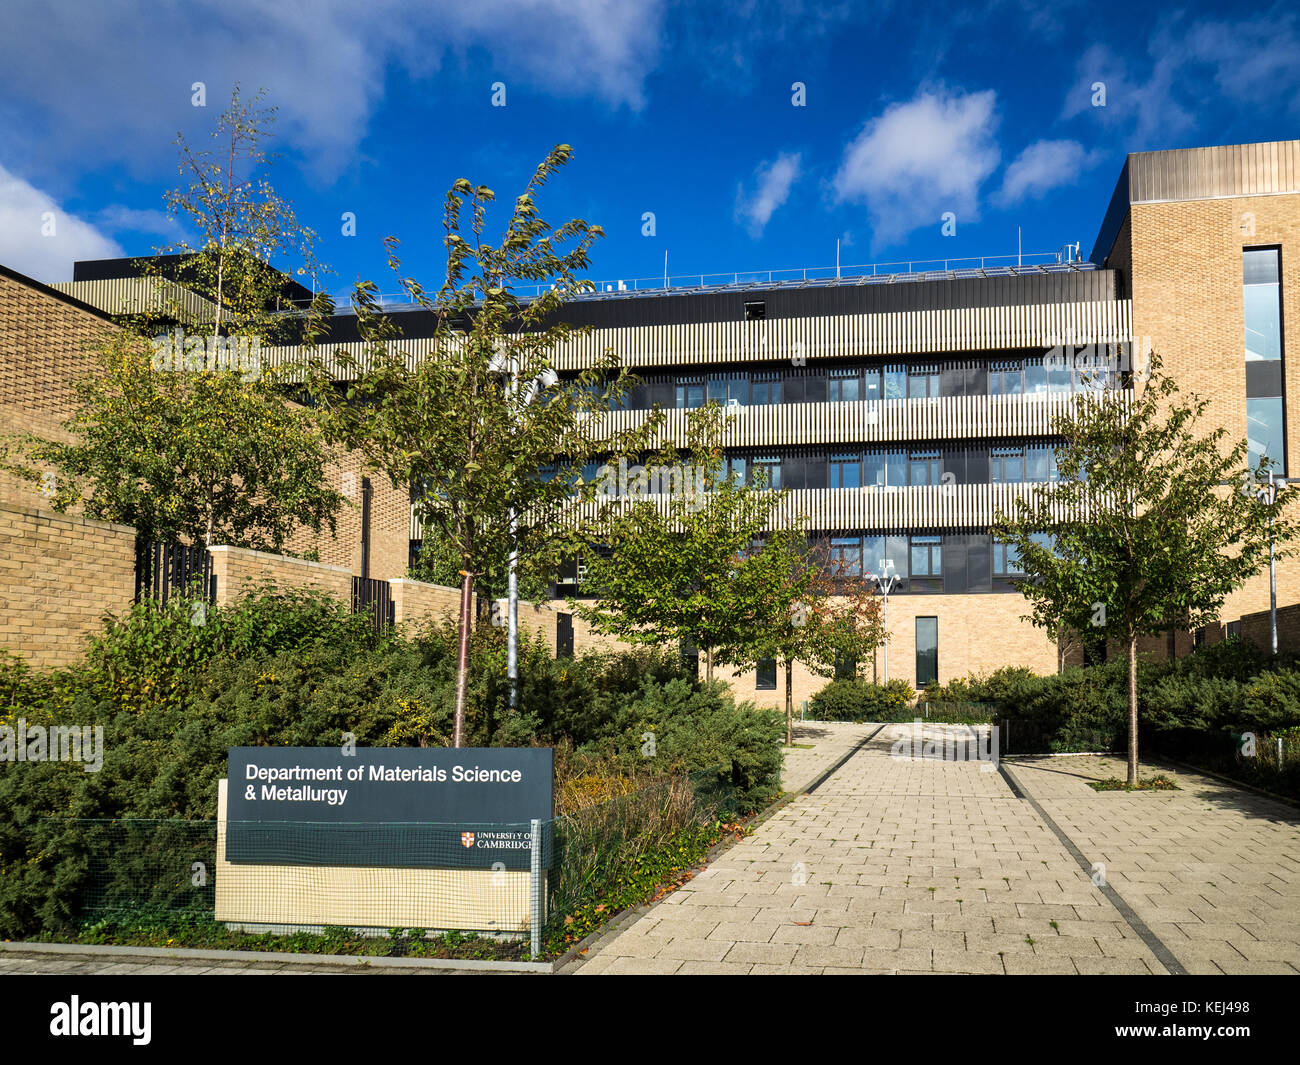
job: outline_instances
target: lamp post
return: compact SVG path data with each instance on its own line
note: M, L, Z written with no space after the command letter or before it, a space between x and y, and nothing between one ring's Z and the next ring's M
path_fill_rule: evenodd
M1273 516L1269 515L1269 559L1271 652L1275 657L1278 652L1278 642L1276 596L1275 539L1273 528ZM1257 489L1257 497L1262 504L1270 508L1276 503L1278 488L1274 473L1271 469L1268 474L1268 482Z
M889 661L888 657L889 641L888 610L889 594L897 585L900 580L899 576L886 574L886 560L881 560L882 575L878 576L873 576L882 595L883 603L884 649L884 682L887 687L889 680Z
M519 685L518 678L518 581L517 576L518 552L516 539L517 533L517 514L512 506L508 512L509 545L507 587L508 608L507 619L507 672L509 687L509 707L512 711L518 708ZM554 371L548 368L529 384L523 395L522 403L525 407L534 400L541 389L553 387L558 381L558 377ZM513 401L518 393L517 365L512 358L493 364L507 375L507 397Z

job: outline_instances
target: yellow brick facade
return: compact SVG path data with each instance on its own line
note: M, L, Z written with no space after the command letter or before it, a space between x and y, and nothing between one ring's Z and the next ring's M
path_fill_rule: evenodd
M1210 400L1203 431L1223 425L1234 440L1246 437L1246 377L1242 248L1280 245L1285 402L1287 413L1287 452L1292 478L1300 471L1300 347L1295 326L1300 316L1300 192L1258 196L1235 196L1174 202L1133 204L1107 263L1123 272L1132 297L1134 334L1149 339L1183 392L1194 392ZM1269 608L1269 584L1267 570L1228 598L1221 615L1226 622ZM1277 581L1279 607L1300 601L1300 557L1278 562ZM1291 516L1300 516L1300 502L1292 502Z
M33 668L44 669L66 666L83 656L89 636L101 631L104 612L120 613L130 608L134 593L135 532L132 528L0 502L0 647L26 660Z

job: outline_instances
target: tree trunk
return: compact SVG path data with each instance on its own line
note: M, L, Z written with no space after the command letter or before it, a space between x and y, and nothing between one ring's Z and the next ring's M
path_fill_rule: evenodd
M785 704L787 728L786 733L786 747L793 746L792 725L793 718L792 687L792 662L788 659L785 663Z
M714 673L713 652L713 648L708 648L705 653L706 663L706 681L710 683L713 681Z
M1129 735L1128 754L1128 784L1131 788L1138 784L1138 714L1137 691L1137 638L1135 634L1129 637L1128 660Z
M473 577L470 573L462 571L462 588L460 614L460 626L453 739L453 747L459 748L464 745L463 740L469 661L469 645L472 620L472 601Z

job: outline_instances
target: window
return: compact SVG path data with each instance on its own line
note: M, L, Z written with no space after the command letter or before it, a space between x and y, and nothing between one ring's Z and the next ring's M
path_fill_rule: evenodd
M994 362L990 368L989 379L989 395L1018 395L1024 392L1022 364L1017 361L1005 362Z
M1225 627L1226 631L1226 638L1240 638L1241 632L1241 620L1231 622L1227 622Z
M750 321L764 320L766 316L765 313L765 302L746 302L744 306L745 320Z
M863 571L862 562L862 540L857 537L840 537L831 539L830 556L830 569L832 577L860 577Z
M1019 447L992 448L990 459L990 484L1012 484L1021 483L1024 479L1024 449Z
M938 676L937 665L937 617L917 617L916 622L916 685L918 689L937 683Z
M1017 549L1014 545L995 541L992 546L993 556L993 576L1004 578L1023 574Z
M1250 465L1253 469L1263 457L1272 460L1274 471L1285 474L1285 439L1283 433L1283 399L1279 397L1248 397L1246 401L1247 439Z
M1247 249L1243 251L1245 343L1247 361L1278 360L1282 358L1281 343L1281 316L1279 254L1278 248L1263 249Z
M912 367L908 372L908 394L910 398L937 398L939 395L940 377L938 365Z
M1277 248L1243 249L1243 290L1245 334L1247 439L1251 466L1266 458L1275 472L1286 474L1285 427L1286 414L1283 387L1283 359L1281 325L1280 252Z
M906 579L908 575L908 538L904 536L867 535L863 541L863 554L866 572L872 576L895 576Z
M905 367L897 365L883 367L884 399L902 399L907 397L907 375Z
M753 374L751 394L751 401L753 405L779 405L781 401L781 383L780 374L773 372Z
M1059 480L1059 471L1057 467L1054 447L1049 445L1033 445L1026 448L1025 455L1025 480L1031 482L1055 482Z
M777 456L762 456L753 458L750 483L756 485L761 483L763 487L773 490L779 490L781 486L781 458Z
M765 658L757 661L756 682L756 690L775 690L777 685L777 664L775 658Z
M940 536L911 536L911 578L942 578L942 541Z
M862 486L862 457L860 453L832 453L830 457L830 488L835 489L855 489Z
M1049 391L1049 387L1047 371L1042 358L1033 358L1025 360L1024 367L1024 390L1026 394L1044 394Z
M882 398L881 370L873 368L869 368L863 371L863 399L868 400L878 400Z
M1072 391L1073 347L1067 346L1059 355L1046 363L1048 392L1056 393L1068 393Z
M695 409L704 406L706 395L706 386L703 378L691 378L687 379L679 379L676 386L676 408L681 409Z
M938 450L912 451L909 457L909 484L914 485L938 485L941 479L940 472L940 458Z
M727 406L733 404L748 405L750 400L750 388L748 374L736 373L732 374L711 374L707 381L706 399Z
M828 398L830 402L855 402L862 398L860 372L855 369L832 369L829 374L829 387Z
M834 665L834 680L852 680L856 678L857 672L857 659L837 653Z

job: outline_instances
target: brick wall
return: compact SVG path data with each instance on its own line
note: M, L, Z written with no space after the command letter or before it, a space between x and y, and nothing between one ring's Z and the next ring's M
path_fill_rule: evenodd
M105 612L120 613L130 608L134 593L135 529L11 504L0 504L0 645L41 669L65 666L82 656L88 636L99 632Z
M76 380L94 370L94 350L105 334L118 329L104 315L36 282L0 269L0 438L9 433L29 433L48 439L71 440L62 425L74 411ZM349 452L327 467L326 482L350 498L338 514L337 534L318 536L302 528L285 546L298 555L317 551L321 562L361 573L361 477L367 473L358 455ZM369 473L372 484L370 576L384 579L403 576L406 571L409 549L409 499L407 493L395 487L381 474ZM47 503L36 487L0 470L0 501L40 508Z
M1112 256L1113 265L1127 270L1132 293L1134 330L1139 337L1148 337L1183 391L1197 393L1211 401L1200 431L1223 425L1234 442L1246 436L1246 402L1242 249L1248 246L1281 245L1283 349L1288 433L1287 450L1293 478L1300 470L1300 337L1296 327L1300 314L1300 194L1279 195L1134 205ZM1269 599L1267 570L1229 597L1220 615L1225 621L1267 610ZM1300 557L1278 561L1279 605L1295 603L1300 592ZM1293 497L1291 517L1300 516L1300 499ZM1253 233L1243 232L1243 223L1253 224Z
M288 550L301 555L316 551L322 563L345 567L360 576L362 568L362 486L364 477L369 477L371 486L369 576L378 579L402 578L407 571L410 545L410 510L409 493L394 487L386 475L367 470L358 454L350 451L326 466L325 480L328 485L343 494L346 501L338 512L336 531L332 537L326 529L318 536L305 528L299 530L285 545Z
M410 629L418 629L432 622L448 620L455 624L459 619L460 601L460 590L453 588L400 578L389 581L394 609L395 624L405 625Z
M30 433L47 439L68 440L62 424L72 412L75 398L74 383L93 368L95 345L105 332L116 329L104 317L33 282L25 282L0 269L0 436L11 433ZM47 503L34 486L0 470L0 502L40 508Z
M268 581L283 589L298 588L322 590L347 605L351 600L351 571L344 567L306 561L276 554L226 546L215 546L210 549L217 586L217 605L222 606L232 603L258 583Z
M1285 607L1279 606L1277 613L1278 646L1279 652L1300 652L1300 604L1293 604ZM1270 613L1268 609L1246 615L1241 618L1241 636L1243 640L1250 640L1268 652L1271 648L1271 622Z

